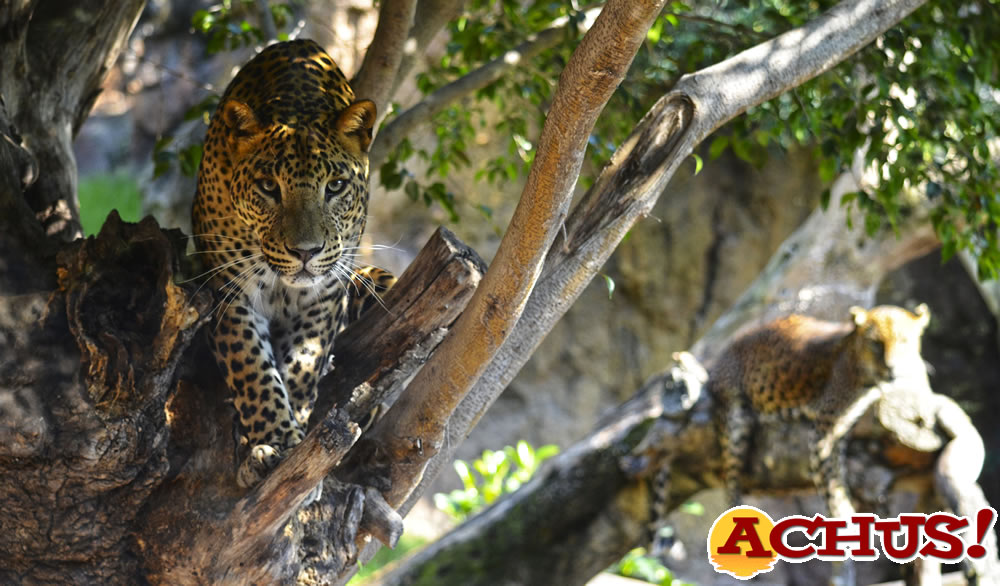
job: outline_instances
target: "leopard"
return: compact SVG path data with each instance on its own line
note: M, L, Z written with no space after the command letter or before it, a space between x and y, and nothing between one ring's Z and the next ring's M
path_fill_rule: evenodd
M368 155L376 119L376 105L369 99L355 99L352 87L333 59L314 41L303 39L272 44L253 57L228 84L210 120L204 143L192 212L195 246L209 270L208 281L217 296L209 335L212 352L232 397L241 446L236 475L238 485L248 488L257 484L304 438L317 395L318 381L327 373L336 336L351 322L380 301L380 296L396 282L389 271L358 263L361 237L366 225L370 192Z
M847 488L845 465L846 437L859 418L880 396L890 382L928 376L921 352L921 339L931 317L927 304L921 304L912 312L898 306L882 305L869 310L854 306L849 309L850 320L843 322L822 320L795 313L758 327L737 338L724 349L709 370L707 389L719 406L716 420L722 446L724 481L730 506L738 506L742 493L742 477L756 426L784 422L810 422L810 475L832 516L846 517L854 512Z

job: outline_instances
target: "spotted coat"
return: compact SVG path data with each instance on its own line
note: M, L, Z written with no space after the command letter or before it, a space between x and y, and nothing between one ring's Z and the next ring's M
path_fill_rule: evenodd
M813 422L814 438L811 461L813 479L825 497L832 513L841 514L850 510L843 459L844 438L856 421L878 396L881 384L905 377L926 377L926 368L920 354L921 336L929 320L927 305L919 305L915 314L895 306L880 306L868 311L851 307L852 321L847 323L830 322L799 315L788 316L751 331L728 346L716 361L709 373L708 389L720 404L719 431L722 438L726 486L732 505L738 504L741 494L740 478L747 459L754 425L777 421L807 420Z
M355 101L352 89L334 61L313 41L299 40L270 45L243 67L227 88L207 130L192 216L197 247L211 270L211 284L217 292L217 307L211 335L216 360L233 394L246 454L236 478L243 487L255 484L302 438L315 400L318 381L324 373L336 334L394 280L387 272L355 263L366 220L369 196L368 153L376 112L371 100Z

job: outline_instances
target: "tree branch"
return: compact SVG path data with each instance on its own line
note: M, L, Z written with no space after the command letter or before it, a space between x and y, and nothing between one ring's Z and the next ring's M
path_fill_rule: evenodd
M483 281L450 334L381 422L372 431L373 440L383 447L383 453L393 464L393 482L386 499L395 506L401 505L418 481L428 459L442 448L449 415L479 377L514 326L540 270L543 257L565 217L589 136L599 113L623 77L650 24L662 7L662 1L610 0L575 52L563 73L539 143L538 153L518 206L494 260Z
M204 526L187 550L188 556L173 560L173 567L165 577L168 583L214 583L232 581L251 583L276 583L286 578L287 564L283 557L274 555L271 545L278 533L312 490L322 481L347 452L360 434L360 429L335 410L301 442L264 480L237 503L223 521Z
M379 12L379 20L373 40L367 51L362 65L352 81L352 85L357 99L370 99L375 102L379 121L384 118L406 43L413 21L417 0L383 0Z
M717 487L721 478L717 435L712 422L712 400L698 390L705 379L694 357L682 352L683 359L666 372L651 378L633 397L605 417L594 432L555 459L529 484L448 534L379 582L387 585L407 583L414 576L434 576L437 583L448 584L448 576L435 573L451 564L467 564L460 574L468 585L477 583L468 576L497 576L497 564L503 564L503 573L523 583L537 583L546 572L556 571L566 583L581 583L647 540L657 512L648 484L665 466L669 473L670 493L665 505L668 512L700 490ZM910 216L912 224L901 226L902 239L888 228L860 246L864 230L847 228L839 198L854 189L849 172L834 187L829 212L818 211L780 246L766 269L748 290L756 293L753 302L736 302L693 347L700 356L714 357L738 330L729 324L746 325L774 312L807 311L815 315L825 309L836 320L846 319L848 306L860 302L871 305L874 287L890 270L927 252L927 230L917 229L922 214ZM925 459L924 474L936 476L937 492L956 513L966 515L987 505L975 483L982 465L982 440L961 409L947 397L930 392L925 376L901 378L875 409L883 428L892 432L892 443L922 454L942 453L935 466ZM809 475L808 424L789 424L760 430L751 459L750 485L760 492L794 488L815 491ZM871 453L851 454L865 462L861 469L879 468L886 483L871 487L853 477L849 485L865 502L877 502L892 481L913 474L909 461L886 469L882 441L862 441L863 446L877 446ZM988 543L992 556L975 564L978 575L989 575L997 565L995 540ZM610 211L599 207L588 216L594 223ZM815 299L815 303L788 306L787 299Z
M426 54L426 49L435 36L443 29L446 24L457 17L461 12L466 0L419 0L414 17L414 23L404 47L403 55L392 86L390 97L394 95L405 78L411 71L417 58Z
M567 18L560 18L550 27L530 37L513 49L464 76L445 85L431 93L418 103L400 114L382 129L374 143L370 155L370 166L374 169L379 168L395 147L417 127L458 100L498 80L505 74L565 40L569 32L567 28L577 22ZM588 12L593 14L600 10L595 8Z
M425 473L424 484L432 480L443 465L453 459L454 452L498 394L511 381L550 329L573 303L636 221L649 213L676 170L697 145L723 123L748 109L829 69L908 15L925 0L846 0L812 22L701 71L682 77L673 91L657 102L611 159L592 188L585 195L566 222L566 237L557 239L549 253L539 283L532 292L517 326L449 422L448 447L432 460Z

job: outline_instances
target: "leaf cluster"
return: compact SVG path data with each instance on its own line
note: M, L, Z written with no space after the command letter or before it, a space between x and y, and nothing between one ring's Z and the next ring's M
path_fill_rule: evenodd
M477 202L460 201L440 183L455 169L473 166L468 151L477 144L496 137L506 142L503 154L476 165L476 178L495 185L517 180L530 167L534 157L534 136L540 129L559 75L579 38L576 25L584 16L572 3L539 1L525 5L515 0L473 0L466 5L464 13L449 25L450 40L442 57L416 79L418 89L425 95L501 56L527 38L560 22L565 23L566 41L555 48L545 51L458 103L450 105L432 118L435 140L433 148L417 147L405 140L394 150L380 170L381 183L388 189L404 188L412 200L441 205L452 221L459 221L458 205L471 205L488 218L493 211ZM418 174L411 169L416 160L427 172ZM400 108L395 104L388 120Z
M522 440L515 446L507 446L498 451L485 450L481 456L470 464L462 460L455 460L454 467L464 487L446 494L438 493L434 495L435 506L457 521L462 521L492 503L501 496L515 491L532 477L543 461L557 454L559 450L556 445L545 445L536 449L527 442Z
M947 258L958 250L968 250L978 258L981 278L996 277L1000 264L997 230L1000 213L996 114L1000 108L1000 9L999 0L946 0L924 6L879 39L824 75L753 109L720 130L707 146L709 160L729 151L754 165L764 164L771 150L800 146L814 149L824 181L850 168L856 153L864 152L866 166L879 179L844 201L860 210L868 233L894 228L911 209L914 196L925 195L935 203L931 218ZM567 27L567 40L433 119L437 141L431 150L401 144L382 169L382 182L390 189L404 186L413 200L442 204L454 221L462 201L434 186L456 168L476 164L478 177L494 184L518 179L533 161L533 141L549 104L559 72L577 42L576 27ZM647 33L647 41L595 128L589 143L589 166L580 182L586 187L648 109L685 73L696 71L811 20L836 3L831 0L731 0L703 6L671 1ZM451 26L447 53L417 81L424 94L473 70L561 18L582 19L583 12L574 3L539 0L525 5L509 0L475 0ZM505 154L472 164L467 151L472 140L481 135L508 141ZM417 176L407 166L414 157L428 166L427 176ZM487 102L500 120L492 125L485 114Z
M195 31L207 37L206 53L213 54L225 50L232 50L266 41L265 34L257 24L256 5L255 0L222 0L222 2L194 12L191 23ZM268 3L271 15L276 27L280 30L288 25L293 15L293 9L289 3ZM288 34L280 31L277 40L288 40Z

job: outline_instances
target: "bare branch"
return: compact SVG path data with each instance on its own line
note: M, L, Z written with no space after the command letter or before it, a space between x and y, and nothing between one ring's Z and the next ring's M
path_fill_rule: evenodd
M384 117L402 57L404 49L413 21L417 0L383 0L379 12L379 20L373 40L366 53L362 66L352 81L355 96L360 99L370 99L375 102L379 120Z
M838 5L818 19L706 69L683 77L673 91L657 102L617 152L566 222L566 235L552 246L539 283L530 296L513 335L507 340L449 422L448 447L433 460L425 474L424 484L434 478L442 465L453 458L454 451L502 389L507 386L557 320L566 312L636 221L648 214L682 161L716 128L749 108L822 73L907 16L926 0L848 0Z
M446 24L457 17L461 12L466 0L420 0L414 16L414 23L404 47L404 53L395 77L390 96L394 95L402 82L412 69L417 58L425 55L427 46Z
M565 219L590 133L600 112L624 76L649 27L663 5L662 1L611 0L575 51L561 77L548 118L543 129L536 158L518 206L496 256L480 286L450 334L381 422L371 432L393 463L393 483L386 499L396 507L404 501L421 475L424 465L443 445L448 417L479 377L514 326L538 276L545 253Z
M422 101L400 114L382 129L374 143L370 155L370 168L379 168L393 149L418 126L460 99L498 80L505 74L567 39L569 34L568 26L574 26L577 21L566 18L560 18L550 27L530 37L513 49L462 77L447 84L425 97ZM592 9L591 13L596 13L598 9Z

